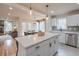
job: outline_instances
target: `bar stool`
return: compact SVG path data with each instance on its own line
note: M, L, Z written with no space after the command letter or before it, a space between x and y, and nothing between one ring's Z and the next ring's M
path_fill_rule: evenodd
M1 36L0 37L0 46L1 56L4 56L4 45L5 37L7 36L3 35Z
M3 56L4 54L3 48L4 44L4 42L0 42L0 56Z
M13 39L10 35L6 35L6 40L4 42L4 48L6 51L6 56L10 55L9 54L9 53L8 49L12 48L13 43Z

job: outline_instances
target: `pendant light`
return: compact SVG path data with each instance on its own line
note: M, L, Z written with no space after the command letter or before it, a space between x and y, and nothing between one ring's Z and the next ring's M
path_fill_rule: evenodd
M48 5L46 5L47 12L46 19L47 21L48 19Z
M48 15L46 15L46 20L48 20Z
M30 15L32 15L32 11L31 4L30 5Z

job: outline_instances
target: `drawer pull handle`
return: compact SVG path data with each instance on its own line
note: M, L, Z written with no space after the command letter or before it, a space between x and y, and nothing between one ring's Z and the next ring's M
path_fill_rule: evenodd
M52 45L50 42L49 44L50 48Z
M37 46L36 49L40 48L40 46Z
M54 44L56 44L56 41L54 41Z

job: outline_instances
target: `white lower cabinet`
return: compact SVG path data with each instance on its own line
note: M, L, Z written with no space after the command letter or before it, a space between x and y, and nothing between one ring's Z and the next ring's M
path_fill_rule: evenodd
M59 39L57 40L61 43L64 43L65 45L65 33L60 33Z
M40 50L42 49L40 48L42 48L46 45L47 41L46 41L39 43L28 48L26 48L26 54L27 52L29 56L30 55Z
M18 46L19 44L18 48L19 46L18 51L18 56L24 56L30 53L26 53L26 50L19 42Z
M57 41L58 37L57 36L55 37L53 37L41 42L30 47L26 48L20 46L20 48L19 52L23 52L22 51L24 52L23 55L26 54L24 55L31 56L52 56L56 53L57 49L57 43L58 39ZM19 55L19 54L18 53L18 55ZM22 54L21 53L21 55L22 55Z
M49 56L50 55L49 52L49 48L48 50L47 46L42 46L44 47L40 48L32 53L31 56Z
M58 50L58 37L54 37L54 38L49 41L52 43L52 44L50 48L52 53L49 55L55 55L55 54Z
M78 33L78 39L77 46L79 49L79 35Z

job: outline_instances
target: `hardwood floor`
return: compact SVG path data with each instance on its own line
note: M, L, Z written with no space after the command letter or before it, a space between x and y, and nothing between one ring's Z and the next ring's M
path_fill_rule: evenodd
M58 53L56 56L79 56L79 49L77 48L71 47L63 44L59 44ZM1 44L0 45L0 56L16 56L17 48L16 40L14 38L12 48L10 48L6 50L5 47L3 43Z
M13 41L12 48L4 49L7 48L3 45L5 44L0 44L0 56L15 56L16 54L17 48L16 44L16 40L14 39Z

